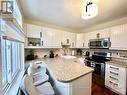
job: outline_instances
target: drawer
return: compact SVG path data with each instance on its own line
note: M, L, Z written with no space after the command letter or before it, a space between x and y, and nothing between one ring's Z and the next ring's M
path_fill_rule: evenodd
M110 88L115 91L124 94L122 95L126 95L123 93L126 93L126 76L127 78L126 72L127 72L126 68L118 67L113 65L107 64L106 63L106 67L105 71L106 69L105 74L105 85L109 87Z

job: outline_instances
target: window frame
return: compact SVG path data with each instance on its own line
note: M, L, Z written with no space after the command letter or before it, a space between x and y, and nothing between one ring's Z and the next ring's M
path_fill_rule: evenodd
M2 50L1 48L2 53L1 51L2 55L2 67L1 65L2 69L2 88L4 94L12 84L13 86L13 84L16 80L18 76L22 69L22 64L21 66L22 62L22 55L21 51L22 53L22 48L23 48L21 43L23 42L14 41L14 40L3 39L1 40L1 44ZM12 58L14 57L12 52L14 49L14 51L16 50L12 47L12 43L16 44L13 46L17 48L16 49L17 53L16 52L17 57L16 58ZM8 46L7 42L11 42L8 44L10 45L10 49L8 51L10 52L10 56L7 55L7 46L8 48L7 44ZM4 79L3 81L4 74L3 76L3 74L6 73L6 79L7 81L3 84ZM11 66L16 64L16 68L14 72L12 72L12 69L15 69ZM7 58L11 59L9 60L11 61L7 64ZM3 68L3 64L6 64L6 67ZM3 72L3 69L6 68L6 72ZM8 73L8 70L10 70L10 73ZM4 51L5 54L3 54L3 49ZM16 61L15 62L15 63L12 62ZM18 60L13 60L16 59ZM10 63L10 66L7 65L9 65ZM4 43L4 47L3 45Z

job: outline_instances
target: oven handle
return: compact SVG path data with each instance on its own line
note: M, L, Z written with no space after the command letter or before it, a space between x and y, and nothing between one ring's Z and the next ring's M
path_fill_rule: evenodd
M92 63L97 64L103 64L105 63L100 63L92 61Z

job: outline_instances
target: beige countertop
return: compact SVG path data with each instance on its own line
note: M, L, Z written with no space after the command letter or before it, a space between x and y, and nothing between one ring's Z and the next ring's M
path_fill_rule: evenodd
M80 64L78 60L78 58L70 59L66 59L58 57L59 58L50 58L52 59L48 58L47 59L43 59L33 60L36 61L44 61L47 65L49 69L50 67L50 69L54 75L57 79L58 80L62 82L69 82L81 77L89 73L92 73L93 71L93 69L84 65L85 64ZM31 62L33 62L32 60Z
M118 60L113 60L106 62L106 63L110 64L121 67L127 68L127 62L123 62Z

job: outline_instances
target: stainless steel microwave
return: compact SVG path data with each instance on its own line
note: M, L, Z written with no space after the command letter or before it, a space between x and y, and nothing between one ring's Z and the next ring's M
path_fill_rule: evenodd
M90 39L89 42L89 48L95 48L96 49L101 48L108 49L110 46L111 45L110 38L101 38L99 39Z

